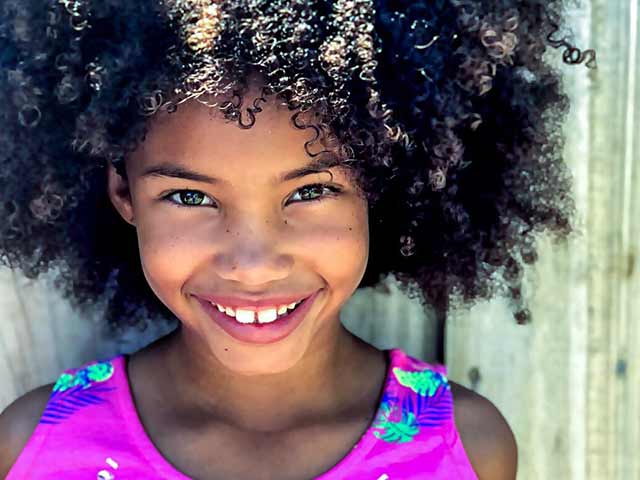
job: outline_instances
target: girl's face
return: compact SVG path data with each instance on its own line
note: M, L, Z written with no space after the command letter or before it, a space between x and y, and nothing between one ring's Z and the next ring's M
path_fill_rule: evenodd
M189 348L210 355L233 372L245 374L277 373L291 368L305 356L333 345L346 332L340 324L339 311L356 289L365 272L369 249L367 203L342 167L332 167L323 172L285 178L289 173L307 166L313 159L305 153L304 143L315 136L312 129L298 130L291 124L291 112L272 101L264 105L253 128L245 130L224 121L218 111L191 100L181 105L175 114L160 113L152 122L146 139L127 160L128 184L109 166L109 196L120 214L137 229L142 268L149 285L162 302L180 319ZM301 323L286 338L266 344L237 340L214 322L197 297L204 295L248 298L261 298L306 295L317 291L318 295ZM159 167L192 172L203 178L190 179L146 172Z

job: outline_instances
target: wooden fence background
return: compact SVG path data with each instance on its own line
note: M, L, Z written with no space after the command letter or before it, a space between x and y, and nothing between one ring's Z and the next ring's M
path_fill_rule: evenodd
M632 312L640 310L640 276L637 258L640 241L640 157L640 110L638 0L583 0L570 6L576 45L598 50L598 70L558 65L566 77L566 84L574 103L565 128L568 136L565 156L574 173L575 191L581 224L579 237L566 244L556 245L542 237L539 264L527 272L527 285L531 296L533 320L529 326L516 326L503 300L480 304L468 311L452 311L446 322L445 355L451 378L487 396L500 408L514 430L519 446L519 479L614 480L640 479L640 330ZM26 391L54 380L62 370L92 359L139 348L165 332L161 330L147 332L144 337L123 338L118 341L103 339L98 328L99 314L93 319L80 318L53 291L48 278L33 283L6 269L0 271L0 410ZM393 282L389 282L390 294L368 291L358 292L345 308L344 319L349 329L382 348L400 346L413 355L434 362L438 337L433 317L423 313L420 306L402 296Z

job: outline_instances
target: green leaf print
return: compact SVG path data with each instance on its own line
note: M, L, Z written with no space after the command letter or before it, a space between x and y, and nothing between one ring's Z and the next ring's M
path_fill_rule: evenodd
M67 373L63 373L58 379L53 388L53 392L61 391L65 391L80 383L78 377Z
M81 369L77 370L74 374L64 373L59 377L53 388L53 392L63 392L75 386L81 386L84 388L88 388L92 383L90 382L103 382L109 379L113 375L114 369L112 363L107 361L108 362L98 362L87 366Z
M406 371L396 367L393 370L394 375L400 384L409 388L420 395L427 396L434 396L440 386L447 383L446 378L441 374L430 370L418 371Z
M102 382L107 380L113 375L114 368L111 362L99 362L86 367L87 373L87 377L90 381L97 382Z
M48 403L40 419L40 423L47 424L60 424L80 410L106 401L108 392L114 391L116 387L104 383L114 375L114 367L111 361L104 361L91 364L70 373L66 372L61 374L54 386Z
M391 413L391 409L387 403L382 403L382 416L374 423L373 428L378 429L373 432L376 437L390 443L404 443L412 441L419 432L419 426L417 425L415 415L411 412L403 412L402 420L397 422L389 419Z

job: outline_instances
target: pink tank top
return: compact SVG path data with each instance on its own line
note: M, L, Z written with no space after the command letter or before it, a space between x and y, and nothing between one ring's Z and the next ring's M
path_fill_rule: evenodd
M5 480L88 480L155 480L159 479L184 480L190 478L179 471L162 456L146 433L136 411L128 380L125 355L118 355L102 361L94 361L77 368L65 370L56 382L38 425ZM467 457L454 422L452 396L444 365L426 363L409 356L400 349L385 350L389 363L383 394L375 417L356 445L333 467L315 480L357 479L362 480L415 480L419 479L442 480L478 480Z

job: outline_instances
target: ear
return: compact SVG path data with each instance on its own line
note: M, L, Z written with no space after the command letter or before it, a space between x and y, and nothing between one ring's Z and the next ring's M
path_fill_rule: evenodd
M113 205L125 221L130 224L135 226L134 219L133 205L129 185L128 179L124 178L120 175L112 164L108 161L107 170L107 193Z

